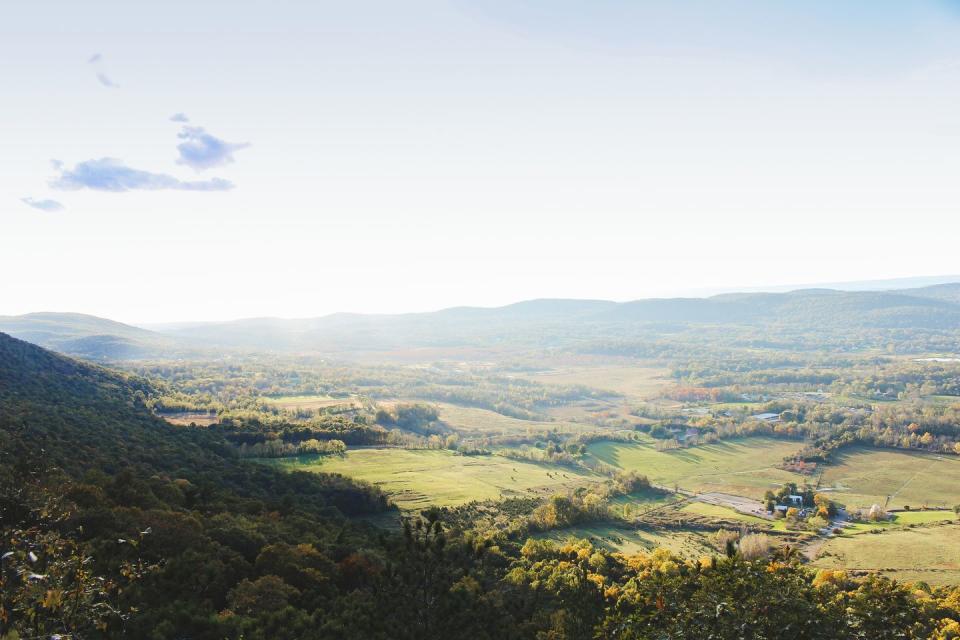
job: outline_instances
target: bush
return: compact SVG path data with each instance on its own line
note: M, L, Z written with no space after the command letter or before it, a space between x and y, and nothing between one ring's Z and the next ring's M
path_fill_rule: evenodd
M769 554L771 546L769 537L766 534L760 533L758 534L752 534L745 536L740 539L739 548L740 555L747 560L755 560L763 558Z

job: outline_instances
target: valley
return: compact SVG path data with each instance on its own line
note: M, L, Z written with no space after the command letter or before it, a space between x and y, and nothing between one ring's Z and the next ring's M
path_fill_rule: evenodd
M749 299L773 312L777 325L747 313L751 307L726 299L706 302L566 303L536 301L510 308L300 323L292 334L283 322L239 323L218 329L219 340L209 339L206 325L162 333L56 314L0 321L2 327L96 363L96 370L52 360L65 370L113 377L90 388L123 399L116 408L59 384L55 375L10 374L24 397L66 395L56 404L33 403L16 415L45 416L45 460L84 483L78 511L103 503L157 533L172 527L164 518L214 518L201 526L213 542L236 553L236 575L274 576L263 569L282 540L303 539L292 531L308 520L321 532L280 573L308 566L315 552L336 559L339 584L360 584L372 603L385 586L382 571L412 570L434 538L473 558L490 552L490 567L460 574L533 578L541 561L561 571L566 558L580 558L595 576L612 567L658 579L753 562L860 590L880 575L944 599L960 581L960 425L960 365L950 303L938 302L944 324L930 318L906 331L883 323L915 322L914 305L926 310L935 291L889 293L890 308L875 322L864 321L861 296L807 292ZM812 299L830 323L775 315ZM226 482L249 495L243 502L215 507L210 501ZM121 492L111 477L143 468L140 493ZM58 433L55 407L71 405L77 429ZM6 438L25 450L36 450L9 415ZM129 534L93 519L83 529L125 540ZM284 573L283 582L313 594L320 588L296 573ZM240 579L221 592L219 607L237 607ZM144 424L127 434L117 430L133 415ZM88 352L89 346L122 344L125 349ZM352 562L372 567L356 579ZM870 293L871 306L887 295Z

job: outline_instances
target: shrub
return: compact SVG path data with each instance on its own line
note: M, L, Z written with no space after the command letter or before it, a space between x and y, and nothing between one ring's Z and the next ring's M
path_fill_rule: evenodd
M749 560L754 560L764 558L769 554L771 545L769 538L766 534L761 533L757 534L752 534L745 536L740 539L739 548L740 553L743 558Z

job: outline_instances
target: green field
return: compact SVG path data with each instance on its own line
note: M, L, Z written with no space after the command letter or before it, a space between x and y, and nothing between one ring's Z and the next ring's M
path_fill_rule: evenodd
M727 520L735 520L753 526L769 528L773 528L775 524L779 524L783 521L778 521L770 520L738 511L727 507L696 501L689 501L678 510L684 513L693 514L706 517Z
M653 490L615 497L609 500L609 504L614 513L623 517L625 507L629 507L627 518L637 517L645 512L679 501L680 497L674 494L658 492Z
M458 456L447 450L412 450L392 448L351 449L343 458L310 456L267 461L288 469L342 474L380 486L402 509L417 509L432 505L456 505L472 501L531 494L549 495L579 485L599 481L603 477L580 470L513 460L498 456Z
M711 534L706 532L677 530L667 531L637 530L599 523L592 525L583 525L538 535L536 537L554 540L561 543L571 538L589 540L595 547L626 554L649 551L658 547L662 547L690 559L696 559L706 555L714 555L718 552L712 545Z
M890 514L894 516L890 520L875 522L859 522L843 527L843 534L855 535L872 531L894 529L899 527L956 521L958 516L952 511L912 511Z
M359 403L355 397L336 397L324 395L303 395L299 396L287 396L269 397L263 398L264 401L275 406L286 409L305 409L310 410L323 409L338 406L359 406Z
M581 385L620 394L631 400L644 400L656 397L661 389L672 382L669 369L628 365L615 365L577 365L528 374L519 374L524 378L545 384L568 385Z
M876 449L858 447L848 449L836 455L835 460L824 468L820 488L828 491L832 497L850 507L868 507L873 504L884 505L890 495L889 508L898 508L907 505L917 508L923 505L951 507L960 502L960 458L927 453Z
M439 418L457 432L467 436L521 435L555 430L562 433L578 433L597 429L591 424L579 423L567 421L538 421L524 420L500 414L486 409L465 407L444 403L432 403L438 410Z
M960 528L956 525L932 525L923 527L896 529L872 535L843 536L832 539L825 544L812 564L816 567L839 569L877 571L894 578L910 581L922 580L932 584L960 584Z
M703 492L708 491L721 492L760 499L766 490L775 488L787 482L804 482L805 477L776 468L784 458L794 453L802 446L796 442L766 438L744 438L685 449L660 452L652 444L603 442L590 445L588 449L590 455L597 460L625 470L634 470L647 476L652 482L671 487L675 485L684 490Z

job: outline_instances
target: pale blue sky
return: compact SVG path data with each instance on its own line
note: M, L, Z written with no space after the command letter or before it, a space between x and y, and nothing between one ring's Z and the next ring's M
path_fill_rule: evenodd
M135 322L263 316L310 316L336 311L412 311L464 304L490 305L546 296L628 299L714 287L848 280L959 272L954 244L960 226L960 1L723 1L509 0L381 2L232 1L29 1L0 5L0 274L0 314L44 310L80 311Z

